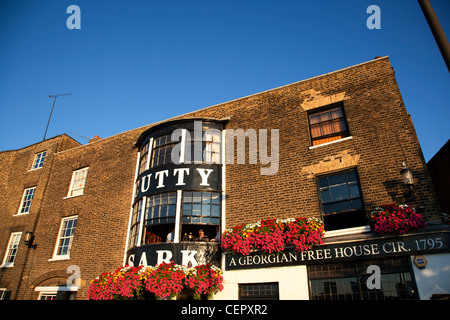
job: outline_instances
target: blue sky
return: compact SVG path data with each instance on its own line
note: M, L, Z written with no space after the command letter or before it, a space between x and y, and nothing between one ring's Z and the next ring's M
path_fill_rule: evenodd
M48 94L73 93L57 99L47 137L67 133L84 144L88 141L81 137L106 137L185 113L326 73L371 60L376 56L389 56L407 109L411 115L427 162L450 138L449 122L450 118L450 76L418 3L414 0L294 0L226 0L171 1L117 0L44 0L38 1L0 0L0 151L21 148L42 140L53 101ZM448 37L450 33L450 0L430 0ZM81 30L69 30L66 25L68 5L77 4L81 10ZM368 5L378 5L381 10L381 29L369 30L366 25Z

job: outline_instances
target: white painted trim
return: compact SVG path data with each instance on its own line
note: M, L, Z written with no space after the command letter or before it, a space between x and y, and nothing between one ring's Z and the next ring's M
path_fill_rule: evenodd
M59 291L78 291L79 287L77 286L39 286L35 287L35 289L36 292L50 293L56 293Z
M141 210L140 215L140 221L137 236L137 244L139 244L135 246L141 246L142 243L145 238L143 238L144 234L143 230L144 226L145 216L145 211L148 199L147 195L146 197L145 195L137 204L139 207L139 202L142 202Z
M133 184L133 189L131 202L130 209L129 220L127 234L124 254L123 265L127 264L126 263L126 253L128 249L130 233L133 211L133 206L135 197L136 189L136 180L138 175L140 162L140 151L138 151L137 156L136 164L135 173Z
M82 194L72 195L71 194L72 191L76 191L72 189L74 181L75 173L80 172L84 170L88 171L89 167L88 166L79 169L72 172L72 176L70 185L67 196L63 199L84 195L84 190L86 186L87 174L86 172L86 177L85 182L83 188L79 188L75 190L83 189L83 193Z
M343 229L336 230L330 231L326 231L324 235L324 238L337 236L355 234L359 234L369 232L371 230L369 225L365 225L367 226L361 226Z
M1 268L5 268L14 267L14 263L16 256L17 258L18 248L19 248L22 235L23 232L12 232L9 239L8 244L6 248L2 264L0 267ZM10 248L13 238L14 235L18 235L18 245L15 257L13 262L6 262L6 260L10 250Z
M29 214L30 212L32 203L34 199L34 197L36 190L36 186L32 187L24 189L20 204L19 208L17 212L14 216ZM23 204L27 190L31 190L29 189L34 189L33 195L33 199L31 201L30 207L29 207L27 212L25 212L21 213L20 211L22 210L23 206Z
M65 255L57 255L59 240L60 242L60 237L63 226L65 220L76 219L74 218L78 219L78 215L74 215L74 216L65 217L61 219L60 226L57 236L56 242L54 248L53 254L51 259L47 260L49 261L53 261L66 260L70 259L70 253ZM71 247L69 248L69 252L71 251L73 240L74 235L73 234L72 239Z
M148 144L148 148L147 159L145 171L146 169L147 171L150 167L150 162L152 159L151 154L152 156L153 144L154 139L152 136L149 140ZM140 161L138 161L138 166L140 166Z
M181 217L181 212L182 194L182 190L177 190L176 209L175 223L174 238L174 243L179 243L180 241L180 237Z
M324 143L319 145L314 146L310 146L309 149L314 149L324 146L340 142L349 140L353 139L353 136L350 136L340 139L329 142Z
M221 207L221 230L222 234L225 229L226 207L226 169L225 152L226 130L222 130L221 152L221 156L222 172L222 184ZM221 269L225 271L225 254L226 253L222 252L221 257ZM234 139L233 142L234 144Z

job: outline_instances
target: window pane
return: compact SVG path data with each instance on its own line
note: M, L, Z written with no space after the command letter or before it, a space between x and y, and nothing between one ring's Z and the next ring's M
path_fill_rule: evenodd
M345 201L341 203L342 205L342 211L347 211L352 209L352 205L350 201Z
M183 192L183 202L192 202L192 192L188 191L184 191L186 192Z
M200 216L201 214L201 206L202 208L201 204L193 204L193 208L192 213L193 216Z
M318 115L313 115L315 116L310 116L310 122L311 126L312 124L316 124L319 123L320 116Z
M200 223L211 224L213 220L210 218L215 216L214 221L220 218L220 193L214 192L187 192L183 192L183 201L184 201L182 213L183 217L192 216L192 220L183 219L184 222L189 223ZM192 202L188 203L189 199ZM190 196L192 193L192 197Z
M170 217L175 217L176 213L176 207L175 205L171 205L169 208L168 215Z
M311 134L313 138L315 138L321 136L320 126L312 126L311 129Z
M193 192L193 196L192 201L194 203L200 203L201 201L201 192Z
M202 208L202 216L210 216L211 214L210 210L211 206L209 205L203 205Z
M218 205L214 205L213 207L212 205L211 211L212 209L211 214L214 217L220 217L220 207Z
M332 123L333 125L333 132L342 132L346 130L345 123L343 120L337 120Z
M376 260L361 262L353 262L308 266L308 274L311 300L385 300L418 299L417 293L409 265L403 268L403 262L406 262L408 258L395 258L391 259ZM367 276L366 271L368 265L376 265L380 267L381 271L381 289L368 290L366 283Z
M211 193L209 192L203 192L202 195L202 203L210 203L211 201Z
M220 224L220 219L218 218L211 218L211 224L218 224L216 225Z
M354 184L356 185L351 185L349 186L350 196L351 198L355 198L360 196L359 189L358 185Z
M212 193L212 204L220 204L220 194L218 193Z
M339 107L340 108L335 108L330 110L331 114L331 118L334 119L343 117L343 113L341 108Z
M321 124L322 135L328 135L333 133L333 130L332 123L324 123L326 124Z
M328 179L325 177L321 177L323 178L319 178L318 182L319 184L319 188L321 188L321 189L325 187L328 187Z
M327 203L331 201L330 195L328 190L324 190L326 191L321 191L321 197L322 203Z
M352 203L353 209L358 210L363 208L362 203L363 202L359 199L354 199L356 200L352 200Z
M183 215L191 215L192 213L191 214L192 208L192 204L184 204L183 207Z
M209 224L210 222L210 218L208 217L201 217L201 223L204 223Z
M337 188L339 188L339 198L340 200L349 199L349 192L348 187L345 183L345 185L341 185Z
M342 211L342 207L341 203L337 202L339 203L333 203L332 206L332 212L340 212Z
M324 214L328 214L333 212L332 209L332 205L330 204L326 204L328 205L323 205L323 212Z
M332 186L329 190L330 190L331 201L336 201L340 200L340 198L339 187Z
M347 178L346 174L338 174L340 175L335 175L328 177L329 185L336 185L340 184L347 183Z
M331 116L330 112L327 111L320 114L320 122L322 122L326 121L331 120Z

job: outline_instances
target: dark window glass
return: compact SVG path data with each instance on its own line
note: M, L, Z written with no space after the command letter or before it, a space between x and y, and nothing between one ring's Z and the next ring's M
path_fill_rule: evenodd
M145 233L143 236L142 242L145 244L164 242L174 242L174 233L176 214L176 203L177 197L176 192L171 192L169 193L164 193L151 196L148 197L146 202L145 217Z
M355 262L343 262L336 264L314 265L308 267L308 275L311 300L413 300L418 299L418 293L411 272L410 262L408 257L399 257L390 259ZM371 275L367 273L367 268L371 265L375 265L379 267L381 272L380 282L381 284L380 289L369 289L367 286L367 279Z
M364 225L366 223L363 208L359 183L356 172L354 170L346 172L318 178L318 185L321 208L325 229L327 231Z
M243 284L239 284L239 300L279 300L279 287L277 282L274 283L259 283Z
M172 150L179 141L173 141L170 134L153 139L153 143L152 154L150 167L152 168L163 165L172 163L172 157L171 159Z

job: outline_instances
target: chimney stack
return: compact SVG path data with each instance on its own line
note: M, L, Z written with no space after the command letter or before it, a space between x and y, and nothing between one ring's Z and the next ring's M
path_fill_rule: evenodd
M93 139L92 137L89 141L89 143L90 143L101 140L101 138L97 135L95 135Z

